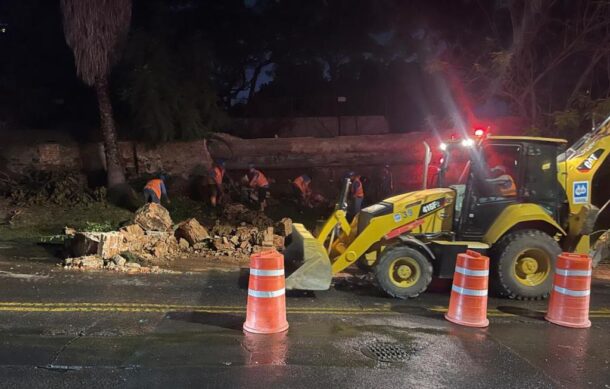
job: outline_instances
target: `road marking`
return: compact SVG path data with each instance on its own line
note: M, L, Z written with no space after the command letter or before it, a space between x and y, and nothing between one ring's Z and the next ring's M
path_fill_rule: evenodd
M106 313L169 313L174 311L181 312L208 313L225 313L242 314L246 312L246 306L185 305L171 304L137 303L102 303L80 302L0 302L0 312L36 312L59 313L79 312ZM385 306L378 308L341 307L287 307L287 314L338 315L405 315L411 313L404 310L405 306ZM544 311L533 310L525 311L523 315L494 309L488 309L488 317L513 317L533 315L538 316L545 315ZM610 318L610 308L603 308L590 310L590 318ZM419 308L432 313L446 313L449 308L442 306L433 306L431 307L412 307L415 314Z

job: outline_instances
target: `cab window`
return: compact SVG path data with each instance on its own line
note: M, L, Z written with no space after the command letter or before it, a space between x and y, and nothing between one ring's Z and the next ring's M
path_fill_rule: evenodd
M478 169L474 173L477 179L479 190L480 199L491 198L512 198L517 197L519 190L519 167L521 151L521 146L511 145L489 145L482 148L481 159L478 164Z

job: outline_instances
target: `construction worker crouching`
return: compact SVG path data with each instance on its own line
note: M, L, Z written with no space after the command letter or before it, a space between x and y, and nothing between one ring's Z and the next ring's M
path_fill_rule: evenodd
M211 179L210 202L213 208L222 203L224 195L223 182L225 176L226 168L225 169L226 164L224 160L215 161L209 174Z
M353 172L349 172L348 175L351 181L350 190L350 199L351 203L350 216L350 220L354 218L361 210L362 204L364 197L364 190L362 182L361 177Z
M249 164L248 176L249 182L249 186L257 191L258 199L260 207L260 211L264 211L266 207L267 203L267 195L269 191L269 183L267 179L263 173L255 168L253 164Z
M312 208L312 200L311 179L309 176L304 174L299 176L292 181L293 194L300 205L307 207Z
M165 182L166 178L162 173L158 178L149 180L145 186L143 190L144 200L147 203L153 203L160 204L161 202L162 196L165 196L167 203L170 204L171 202L168 196L166 187Z

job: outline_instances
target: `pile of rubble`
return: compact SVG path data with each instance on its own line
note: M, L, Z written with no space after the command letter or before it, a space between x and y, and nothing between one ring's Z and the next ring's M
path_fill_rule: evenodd
M255 226L260 229L263 229L274 226L273 220L261 212L249 209L244 205L240 203L232 203L225 206L223 210L223 219L237 223L243 223Z
M235 214L232 219L238 221L240 225L223 224L218 221L209 231L193 218L174 225L168 211L162 206L155 204L148 204L136 211L131 224L112 232L78 232L68 228L65 232L72 236L68 245L70 257L64 260L64 267L71 269L103 269L130 272L160 272L159 265L169 265L177 259L192 256L206 260L222 260L222 258L239 263L247 261L252 253L259 251L266 247L274 247L279 250L283 250L285 237L291 233L292 221L288 218L282 219L274 228L271 219L258 215L248 223Z
M57 204L62 205L91 204L97 202L104 202L106 199L106 192L105 188L101 187L94 190L89 190L86 185L86 177L71 172L55 171L29 171L15 178L0 172L0 194L10 199L13 204L24 206L31 205L36 205Z

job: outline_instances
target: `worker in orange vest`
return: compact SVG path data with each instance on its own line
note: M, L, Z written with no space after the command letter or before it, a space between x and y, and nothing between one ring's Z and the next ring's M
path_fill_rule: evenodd
M508 173L506 168L502 165L498 165L490 170L491 175L496 176L493 178L485 179L488 183L493 185L497 196L504 197L513 197L517 196L517 188L514 180L512 176Z
M143 190L144 197L145 203L153 203L160 204L163 195L165 196L167 203L172 204L168 196L166 187L165 183L166 177L161 174L158 178L154 179L148 181Z
M222 202L224 193L223 186L223 182L225 174L226 169L225 168L226 165L224 160L217 160L213 165L210 171L211 182L210 201L212 207L216 207L218 205Z
M295 197L300 204L307 207L311 208L312 206L311 200L312 192L310 185L311 185L311 178L307 175L304 174L299 176L292 181L292 186Z
M359 213L361 209L364 196L364 190L360 175L356 175L353 171L348 173L348 175L351 181L350 192L350 199L351 203L350 216L352 217L349 217L350 221Z
M269 189L269 183L267 179L263 173L255 168L253 164L249 164L248 178L249 180L249 187L257 190L258 198L259 203L261 212L265 210L267 204L266 200Z

